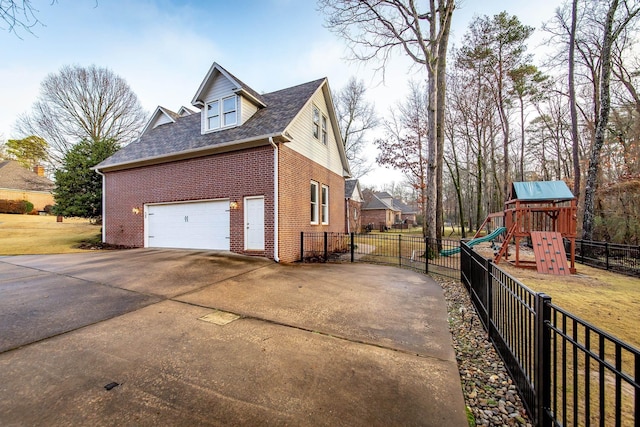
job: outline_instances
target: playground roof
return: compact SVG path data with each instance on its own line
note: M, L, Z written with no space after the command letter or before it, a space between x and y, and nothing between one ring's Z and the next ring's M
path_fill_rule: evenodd
M531 182L513 182L512 198L515 199L527 201L535 201L550 200L561 201L574 199L574 196L564 181L533 181Z

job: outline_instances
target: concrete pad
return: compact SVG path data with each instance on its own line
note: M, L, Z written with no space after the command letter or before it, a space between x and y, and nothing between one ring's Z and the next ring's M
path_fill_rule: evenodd
M3 259L4 262L78 278L147 294L168 298L198 289L208 285L274 263L264 258L239 256L224 252L204 251L136 249L130 250L58 255L30 256L19 256Z
M0 352L15 348L69 331L122 314L159 301L159 299L78 279L42 272L24 267L8 266L0 261L0 296ZM14 279L8 279L5 273L9 274Z
M210 307L306 329L422 355L455 361L455 357L448 328L446 305L441 287L429 277L422 274L391 267L362 264L320 264L286 265L273 264L268 267L253 271L235 278L231 278L196 292L178 297L176 299L201 306Z
M9 425L381 425L464 426L466 422L461 391L455 362L414 355L284 326L253 318L243 318L221 327L197 320L212 310L172 301L166 301L31 346L0 354L0 424ZM108 391L103 387L113 381L121 384Z

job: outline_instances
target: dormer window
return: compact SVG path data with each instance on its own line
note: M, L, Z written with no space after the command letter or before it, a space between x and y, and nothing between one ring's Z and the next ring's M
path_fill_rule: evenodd
M232 96L207 102L205 111L206 117L205 123L206 131L210 131L226 127L237 125L237 95Z
M223 99L223 116L224 126L236 125L237 121L237 96L234 96Z
M211 130L216 129L220 127L220 122L219 101L217 100L207 103L206 110L206 116L207 130Z

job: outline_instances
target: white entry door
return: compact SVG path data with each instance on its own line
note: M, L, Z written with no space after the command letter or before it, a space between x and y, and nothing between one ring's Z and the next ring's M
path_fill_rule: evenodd
M146 206L145 215L145 246L155 248L174 248L197 249L230 250L229 200L219 200L217 201L195 202L150 205Z
M258 197L247 197L244 199L245 225L245 250L265 250L264 221L264 197L260 196Z

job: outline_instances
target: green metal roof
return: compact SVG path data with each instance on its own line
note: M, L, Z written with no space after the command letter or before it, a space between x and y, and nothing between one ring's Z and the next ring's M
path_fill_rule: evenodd
M564 181L533 181L531 182L513 182L513 187L512 198L520 200L529 201L554 200L558 201L574 199L574 196Z

